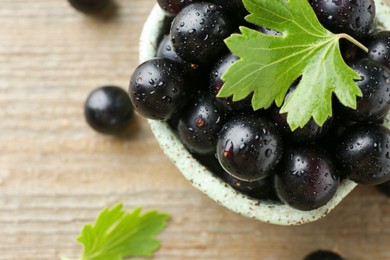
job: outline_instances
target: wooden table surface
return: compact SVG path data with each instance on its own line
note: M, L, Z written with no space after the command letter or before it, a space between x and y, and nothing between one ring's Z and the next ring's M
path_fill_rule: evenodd
M314 223L293 227L274 226L242 217L216 204L191 186L161 151L144 118L136 116L130 138L120 139L97 134L86 125L83 115L83 103L90 91L100 85L112 84L127 88L130 75L137 65L138 39L144 22L155 0L115 0L115 6L103 17L88 17L71 9L66 0L0 0L0 260L57 259L61 256L78 257L82 248L75 240L84 224L92 222L102 208L122 201L128 210L141 205L145 210L154 208L171 214L171 219L167 228L159 237L163 243L152 259L302 259L309 251L320 249L336 249L348 259L390 259L390 200L371 187L359 187L326 218Z

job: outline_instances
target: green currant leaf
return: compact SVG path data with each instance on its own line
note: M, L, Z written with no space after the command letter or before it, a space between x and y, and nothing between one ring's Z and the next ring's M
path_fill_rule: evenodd
M159 248L160 244L155 235L162 231L165 226L169 215L160 213L156 211L149 211L144 213L138 208L131 212L126 212L122 207L121 203L109 209L104 209L98 216L94 225L89 224L85 225L80 235L77 240L84 245L84 250L80 260L121 260L125 257L130 256L151 256L154 251Z
M365 47L346 34L334 34L325 29L320 23L307 0L243 0L245 6L250 13L246 18L249 22L282 32L282 36L270 36L245 27L240 27L241 34L234 34L225 40L228 48L241 59L231 66L223 76L224 84L217 97L224 97L233 96L233 101L238 101L253 93L252 105L255 110L269 107L275 102L277 106L281 106L281 113L287 112L287 121L292 130L303 126L312 118L321 126L332 113L332 95L335 94L342 104L352 108L356 108L356 97L363 95L354 81L360 79L359 75L346 64L341 55L339 44L340 38L345 38L363 48ZM284 101L285 96L291 84L301 76L297 89Z

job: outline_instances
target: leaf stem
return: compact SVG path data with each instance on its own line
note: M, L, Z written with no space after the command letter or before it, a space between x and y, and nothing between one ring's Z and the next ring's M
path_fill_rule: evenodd
M345 33L342 33L338 34L339 39L340 38L344 38L346 39L360 48L367 53L369 52L368 48L358 41L351 36Z

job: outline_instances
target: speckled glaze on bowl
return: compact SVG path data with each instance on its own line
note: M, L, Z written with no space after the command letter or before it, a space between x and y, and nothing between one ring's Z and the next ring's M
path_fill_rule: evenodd
M261 201L251 198L236 191L224 182L215 176L204 166L192 157L175 134L165 122L152 120L148 120L152 130L161 147L165 154L169 157L184 176L195 187L212 199L227 208L235 212L244 216L265 222L280 225L299 225L315 221L325 216L347 196L357 184L348 180L342 181L334 197L323 207L310 211L300 211L283 204L278 204L271 201ZM160 9L158 5L155 5L145 24L140 38L139 61L141 63L156 56L155 55L165 18L165 13ZM390 7L385 4L382 0L376 0L377 20L378 26L384 28L390 28Z

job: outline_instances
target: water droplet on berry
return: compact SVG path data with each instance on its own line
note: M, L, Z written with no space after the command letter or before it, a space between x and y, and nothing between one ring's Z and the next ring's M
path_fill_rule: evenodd
M266 149L265 154L265 155L267 158L271 157L272 153L272 150L270 149Z

